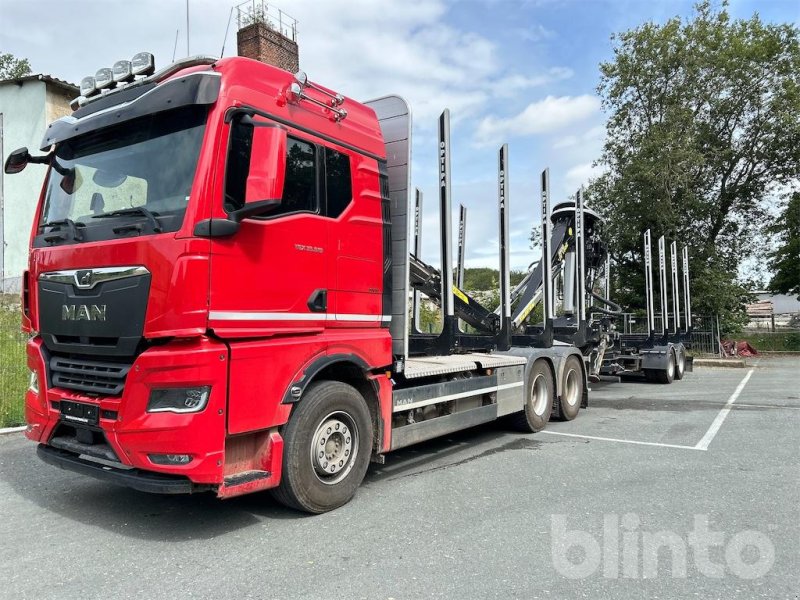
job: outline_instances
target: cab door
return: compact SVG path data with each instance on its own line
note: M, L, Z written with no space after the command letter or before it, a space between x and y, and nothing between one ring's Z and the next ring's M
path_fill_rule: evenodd
M320 331L325 327L329 278L325 263L328 250L328 220L320 214L321 197L319 148L308 139L287 135L285 176L279 208L260 216L242 219L236 234L212 239L209 327L223 337L257 337L276 334ZM250 161L268 158L249 155L251 149L256 152L259 144L253 142L260 126L276 126L251 120L246 124L232 122L225 179L225 208L228 214L243 206Z

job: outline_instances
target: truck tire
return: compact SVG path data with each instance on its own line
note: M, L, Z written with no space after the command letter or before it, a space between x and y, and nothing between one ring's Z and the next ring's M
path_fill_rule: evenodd
M529 375L529 379L525 389L525 401L523 411L514 414L509 416L510 425L515 429L522 432L533 433L543 430L550 418L555 395L552 369L547 361L541 359L534 362Z
M558 406L558 419L566 421L572 420L577 417L583 397L584 387L584 379L581 361L576 355L571 355L566 358L562 376L562 384L561 388L562 392Z
M682 380L684 376L685 372L686 354L685 348L681 348L681 350L676 353L676 365L674 375L674 380Z
M666 369L654 371L654 376L656 381L663 384L671 384L674 378L676 369L676 362L674 350L670 350L668 354L668 361Z
M281 482L271 493L281 503L291 508L315 514L326 512L342 506L353 497L368 468L373 438L373 428L369 410L361 394L351 386L337 381L321 381L310 384L283 431L284 445Z

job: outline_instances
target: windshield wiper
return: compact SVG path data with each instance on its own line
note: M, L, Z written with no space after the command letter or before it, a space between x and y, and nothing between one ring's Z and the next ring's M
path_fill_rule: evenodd
M81 222L75 222L68 218L57 220L47 222L41 225L42 229L49 227L59 227L59 233L55 234L53 233L44 236L44 240L47 242L65 241L71 239L74 241L82 241L82 237L78 228L79 227L85 227L85 224ZM61 228L66 228L69 232L69 236L65 230L65 232L61 232Z
M126 209L122 209L96 215L91 218L106 218L129 215L137 215L137 214L145 216L152 226L154 233L161 233L162 231L161 223L158 219L158 213L151 212L149 209L140 206Z

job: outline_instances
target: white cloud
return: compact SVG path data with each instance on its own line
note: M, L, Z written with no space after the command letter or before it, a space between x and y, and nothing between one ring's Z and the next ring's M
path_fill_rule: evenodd
M574 192L582 185L586 185L590 179L595 178L602 174L604 171L603 167L593 165L592 163L583 163L568 169L565 175L565 186Z
M553 146L554 149L561 149L576 146L579 141L579 136L573 135L567 135L554 143Z
M541 134L552 132L576 123L597 114L600 107L600 100L595 96L589 94L577 96L564 96L560 97L548 96L542 100L530 104L520 113L512 117L504 118L493 116L485 117L479 124L475 136L476 143L480 145L487 145L500 142L509 137Z
M538 42L548 40L555 38L557 34L552 30L546 28L540 24L530 24L525 27L521 27L514 30L517 35L525 41L534 42Z
M567 135L557 140L553 144L553 149L560 149L577 146L580 142L584 144L589 143L594 146L596 142L602 141L605 136L606 130L604 125L598 125L581 134L573 134Z

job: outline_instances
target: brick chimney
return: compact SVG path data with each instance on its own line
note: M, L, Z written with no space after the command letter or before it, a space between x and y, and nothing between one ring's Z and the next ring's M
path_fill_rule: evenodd
M299 52L296 36L297 31L296 20L262 0L258 2L251 0L238 6L238 22L237 43L238 55L260 61L283 69L295 74L299 69Z

